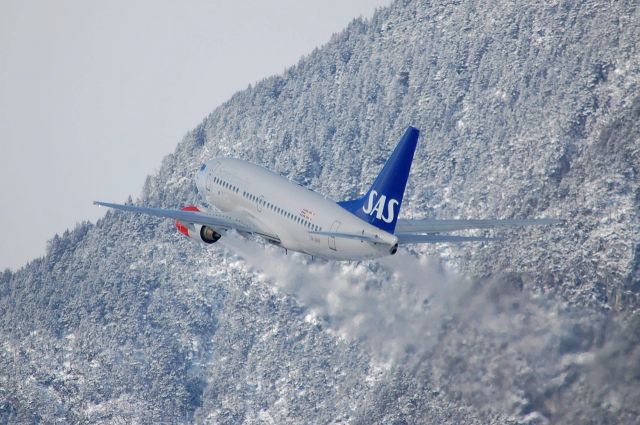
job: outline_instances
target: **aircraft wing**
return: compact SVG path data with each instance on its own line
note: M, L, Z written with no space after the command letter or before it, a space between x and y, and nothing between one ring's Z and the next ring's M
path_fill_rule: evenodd
M153 208L94 201L94 205L98 205L124 211L149 215L157 217L179 220L183 222L204 225L220 230L229 230L234 229L242 232L255 234L272 240L279 241L278 235L273 235L265 232L261 229L257 229L241 220L228 214L213 212L188 211L169 209Z
M494 219L479 220L475 219L420 219L414 220L402 219L398 219L395 230L395 234L400 238L400 234L406 233L408 234L431 233L448 232L460 230L475 229L488 229L502 227L516 227L536 225L543 225L560 224L564 220L547 218L541 219L508 219L504 220Z

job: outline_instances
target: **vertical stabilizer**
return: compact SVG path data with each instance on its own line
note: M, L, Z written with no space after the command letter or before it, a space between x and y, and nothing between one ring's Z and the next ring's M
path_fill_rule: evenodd
M419 134L419 130L413 127L408 127L401 139L368 192L362 197L355 200L339 202L338 204L363 220L381 229L390 233L394 232L404 193Z

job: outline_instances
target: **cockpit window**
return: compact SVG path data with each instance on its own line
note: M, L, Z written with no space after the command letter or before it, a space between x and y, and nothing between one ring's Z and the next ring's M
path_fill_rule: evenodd
M203 163L200 168L200 171L202 171L206 169L206 165L207 164Z

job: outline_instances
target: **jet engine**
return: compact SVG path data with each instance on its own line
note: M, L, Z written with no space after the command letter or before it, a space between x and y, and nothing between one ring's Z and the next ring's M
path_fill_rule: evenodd
M179 232L192 239L209 244L215 243L221 238L221 234L217 232L209 226L192 223L184 223L179 220L176 220L176 227ZM200 210L195 206L190 205L180 209L183 211L190 211L199 212Z

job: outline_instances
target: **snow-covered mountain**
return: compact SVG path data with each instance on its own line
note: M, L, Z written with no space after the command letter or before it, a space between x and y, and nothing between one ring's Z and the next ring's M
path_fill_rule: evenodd
M149 177L137 203L170 207L198 201L191 178L201 161L216 156L234 156L261 164L336 199L351 198L369 185L407 124L423 130L401 214L407 216L498 218L563 217L567 225L501 232L509 238L502 243L422 246L380 261L357 264L323 263L231 236L212 246L197 245L177 234L171 222L111 212L95 224L84 223L50 241L47 254L18 271L0 273L0 423L350 423L354 424L465 423L633 423L640 416L640 299L640 13L634 1L475 2L401 0L375 14L371 21L354 20L345 30L285 72L238 93L215 110L166 157L158 173Z

